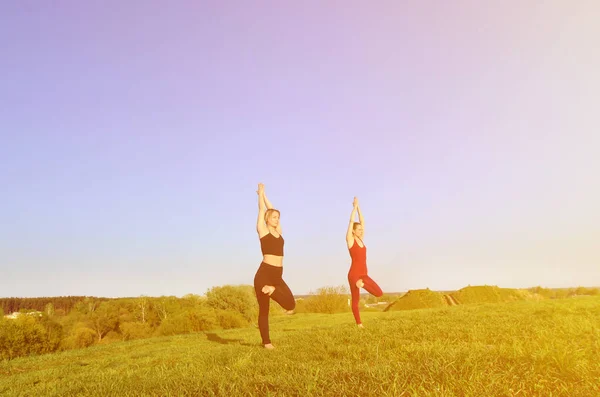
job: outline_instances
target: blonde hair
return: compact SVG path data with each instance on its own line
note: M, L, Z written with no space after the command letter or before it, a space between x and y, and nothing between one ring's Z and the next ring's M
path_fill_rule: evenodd
M280 217L280 211L276 209L267 209L264 216L265 223L268 225L267 219L270 217L273 212L277 212Z

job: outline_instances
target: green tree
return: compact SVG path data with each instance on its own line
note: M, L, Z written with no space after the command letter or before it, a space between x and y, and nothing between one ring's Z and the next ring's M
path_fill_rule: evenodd
M0 358L9 360L21 356L25 356L34 353L41 353L45 352L46 342L47 336L43 327L40 325L35 317L27 315L21 315L15 319L0 323Z
M39 324L44 328L46 337L46 341L45 345L44 352L53 352L59 349L61 342L63 338L64 334L63 326L52 318L45 314L39 319Z
M177 311L179 306L180 306L177 301L177 298L173 296L163 296L155 300L153 307L158 317L161 322L168 318L169 316Z
M74 309L75 310L79 313L87 315L93 313L98 305L99 302L95 299L90 297L85 297L84 299L79 301L75 304Z
M143 295L141 295L137 300L137 306L139 310L139 321L142 323L146 323L146 319L147 313L149 309L149 300L147 296Z
M89 327L95 331L99 342L110 331L118 329L118 313L115 307L109 302L102 302L94 312L90 314L90 321L91 327Z
M44 309L44 312L50 317L54 316L55 312L54 306L52 303L47 303Z

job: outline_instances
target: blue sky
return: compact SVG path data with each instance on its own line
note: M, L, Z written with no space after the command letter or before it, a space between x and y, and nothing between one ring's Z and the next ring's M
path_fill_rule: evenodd
M386 292L425 288L449 290L484 284L506 287L600 285L600 186L597 182L600 121L596 107L600 100L599 5L593 2L529 4L454 2L446 6L417 2L348 3L343 9L334 3L227 5L217 2L184 2L166 7L163 3L134 1L110 7L101 2L65 2L51 6L23 2L0 5L0 42L3 52L0 98L2 212L0 216L0 296L49 296L68 295L119 296L204 294L211 286L251 283L262 257L256 232L257 182L265 182L267 195L280 211L285 245L284 277L294 293L305 294L327 285L345 285L350 260L344 238L353 197L358 196L365 216L369 273Z

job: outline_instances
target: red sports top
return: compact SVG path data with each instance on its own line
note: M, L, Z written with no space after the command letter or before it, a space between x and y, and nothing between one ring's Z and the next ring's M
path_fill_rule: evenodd
M349 252L352 259L351 268L350 266L349 275L360 276L367 275L366 252L366 246L362 240L363 246L362 248L358 245L355 237L353 245L349 248Z

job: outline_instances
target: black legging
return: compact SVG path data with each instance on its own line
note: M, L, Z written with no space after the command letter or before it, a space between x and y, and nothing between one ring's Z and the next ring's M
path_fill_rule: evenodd
M258 324L263 344L270 344L268 317L269 313L270 299L274 300L286 310L293 310L295 307L295 300L291 291L282 278L283 271L283 267L272 266L264 262L262 262L255 275L254 282L254 286L259 306ZM270 296L262 292L262 288L267 284L276 288Z

